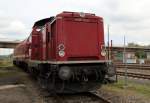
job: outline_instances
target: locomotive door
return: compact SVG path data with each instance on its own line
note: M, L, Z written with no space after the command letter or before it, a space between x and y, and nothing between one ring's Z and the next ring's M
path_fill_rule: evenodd
M48 44L47 51L48 51L47 54L49 60L53 60L56 56L55 51L55 44L54 46L55 42L55 34L56 32L55 27L55 23L51 24L48 24L47 28L48 26L47 31L48 29L47 34L47 46Z
M41 42L42 46L41 44L42 48L42 55L41 59L44 60L46 60L47 57L46 52L46 47L47 49L46 42L46 33L47 31L45 26L42 30L42 44Z
M31 50L29 51L30 53L29 54L31 55L31 59L34 60L38 60L39 58L39 36L37 35L32 35L32 39L31 43L32 41L31 46Z

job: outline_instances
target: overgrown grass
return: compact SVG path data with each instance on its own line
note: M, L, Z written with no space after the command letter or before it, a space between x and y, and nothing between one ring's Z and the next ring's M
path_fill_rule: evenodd
M128 81L128 84L125 88L124 83L124 81L122 80L118 80L118 82L117 83L105 85L104 88L114 91L122 93L126 92L126 93L130 92L141 95L145 96L149 98L150 98L150 83L148 84L143 84L137 83L133 81Z
M13 65L12 61L8 60L2 60L4 61L0 61L0 67L6 67L13 66Z
M7 72L0 72L0 78L4 77L8 77L15 76L19 73L15 71L10 72L10 71Z
M17 75L18 71L17 69L13 67L13 64L11 60L1 60L0 63L0 75L1 79L3 77L8 77Z

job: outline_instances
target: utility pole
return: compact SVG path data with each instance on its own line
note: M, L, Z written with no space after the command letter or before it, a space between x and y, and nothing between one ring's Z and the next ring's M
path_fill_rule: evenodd
M123 60L125 67L125 72L124 83L124 87L127 87L127 66L126 62L127 64L126 55L126 39L124 35L124 54L123 52L124 56L123 54Z
M109 39L109 25L107 26L108 36L108 61L110 58L109 59L110 53L110 52Z
M110 51L110 59L113 60L114 59L113 56L112 45L113 47L113 40L111 40Z

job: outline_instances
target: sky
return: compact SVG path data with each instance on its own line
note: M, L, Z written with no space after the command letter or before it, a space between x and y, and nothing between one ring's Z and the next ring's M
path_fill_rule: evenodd
M150 7L150 1L148 0L0 0L0 40L22 40L28 37L31 31L34 22L40 19L50 17L62 12L63 11L68 11L83 12L94 13L98 16L99 16L103 17L104 21L105 40L107 41L107 27L109 24L110 32L110 39L113 40L113 44L116 45L123 45L123 38L125 35L126 39L126 43L134 42L139 44L142 45L146 45L150 44L150 28L150 11L149 13ZM14 50L0 49L0 54L8 54Z

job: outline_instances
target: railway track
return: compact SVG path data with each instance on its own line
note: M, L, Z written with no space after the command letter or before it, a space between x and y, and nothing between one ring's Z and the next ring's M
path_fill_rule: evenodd
M45 96L43 97L44 99L44 103L111 103L111 102L102 97L95 93L91 92L87 92L85 93L68 94L54 94L49 96Z
M112 102L103 97L102 98L99 94L91 92L90 93L90 94L98 98L104 102L105 103L112 103Z
M129 77L140 78L145 79L149 79L150 81L150 75L145 74L135 73L127 72L127 76ZM124 76L125 76L125 72L117 71L117 75Z
M147 73L150 71L150 65L140 64L125 64L127 65L123 64L115 64L115 65L117 69L117 75L124 76L125 76L125 72L123 71L122 70L126 68L128 68L126 69L130 71L127 72L127 76L130 77L136 78L149 79L150 81L150 74ZM132 72L131 70L132 68ZM135 69L135 73L134 71ZM138 71L140 72L137 72Z
M30 101L32 101L32 103L111 103L111 102L99 95L97 95L101 93L89 92L84 93L68 94L54 94L56 93L50 94L48 91L41 88L38 83L35 79L30 77L31 76L25 73L26 72L19 71L19 73L24 73L18 76L20 77L17 78L22 78L18 80L22 82L18 82L23 84L25 85L17 85L25 88L22 89L25 90L25 95L29 96ZM1 90L13 88L18 86L14 85L10 85L12 86L8 86L2 87L0 88ZM11 69L7 68L6 68L3 70L1 68L1 71L8 70L10 70L11 73L12 71L13 70L17 70L17 68L13 67L9 68ZM20 99L22 98L17 98ZM15 68L13 69L11 68ZM24 94L23 92L22 94ZM12 80L12 77L11 78ZM15 96L15 93L14 94Z
M112 103L112 102L103 96L101 96L101 94L97 92L86 92L82 93L66 94L56 94L54 91L52 92L51 93L44 89L42 89L39 85L35 85L38 83L34 81L35 84L33 85L36 86L36 90L38 90L37 94L38 94L42 101L42 103Z
M115 64L116 68L122 69L120 68L125 68L125 67L129 69L139 69L142 70L140 69L145 70L150 70L150 65L141 64L143 65L139 64L126 64L128 65L122 64Z

